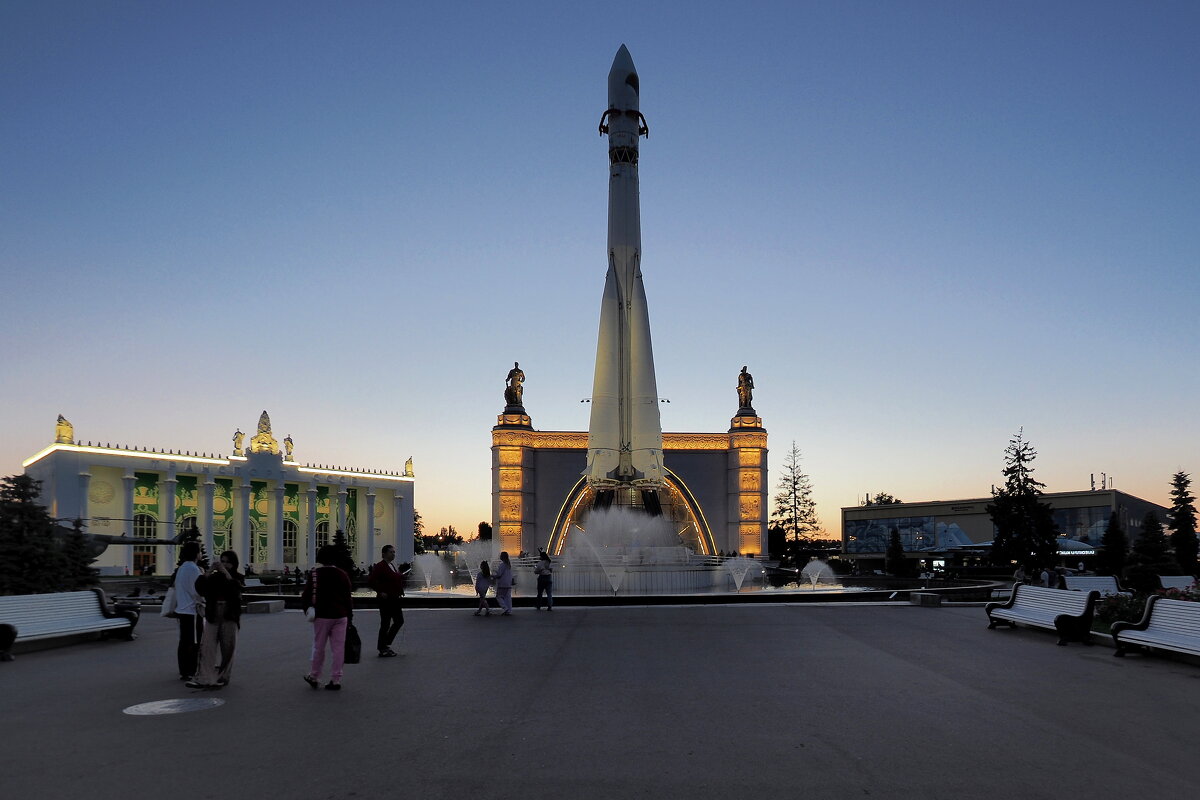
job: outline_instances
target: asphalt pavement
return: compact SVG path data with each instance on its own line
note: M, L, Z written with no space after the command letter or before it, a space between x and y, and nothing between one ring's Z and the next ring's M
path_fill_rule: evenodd
M1117 660L1108 647L1058 646L1049 631L987 629L983 608L836 604L560 608L550 613L519 607L512 617L474 617L468 609L411 609L396 647L403 656L380 660L373 651L377 612L361 610L355 617L367 647L361 664L347 666L343 692L313 691L304 681L312 630L299 612L244 616L231 686L216 692L190 691L176 678L174 621L147 614L139 624L137 641L94 641L19 655L13 663L0 663L0 796L15 798L313 798L741 798L746 797L1018 798L1192 796L1196 790L1196 734L1200 711L1200 666L1193 661L1137 656ZM131 715L126 709L166 700L223 700L217 707L182 713Z

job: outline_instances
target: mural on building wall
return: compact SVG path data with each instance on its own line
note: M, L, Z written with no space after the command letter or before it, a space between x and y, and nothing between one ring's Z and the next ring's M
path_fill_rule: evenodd
M357 489L350 487L347 491L347 499L346 530L345 530L348 546L352 554L358 554L357 509Z
M191 475L177 475L174 521L176 530L168 534L172 536L190 526L190 523L194 521L198 524L197 514L199 509L197 476Z
M232 528L234 514L232 501L233 491L233 480L226 478L216 478L213 496L213 531L214 549L218 554L230 548L230 532Z
M135 472L134 501L133 508L134 516L142 514L148 515L155 520L159 520L159 489L158 485L159 475L155 473ZM163 535L169 533L164 530L160 531L156 530L154 535Z
M268 518L270 510L269 494L266 481L251 481L250 519L252 532L251 551L249 560L253 563L265 563L267 559L269 543Z

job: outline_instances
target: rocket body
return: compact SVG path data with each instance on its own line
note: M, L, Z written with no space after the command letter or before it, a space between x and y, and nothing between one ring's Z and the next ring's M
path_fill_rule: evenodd
M648 132L639 107L639 79L628 51L623 44L615 58L608 79L609 107L601 121L601 134L608 134L610 167L608 238L608 266L600 314L585 476L592 487L603 489L629 484L646 489L664 486L661 425L646 297L640 267L641 245L638 161L639 137Z

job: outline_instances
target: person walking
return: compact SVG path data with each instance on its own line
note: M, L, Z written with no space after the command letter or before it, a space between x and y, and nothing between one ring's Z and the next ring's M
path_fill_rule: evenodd
M537 591L535 606L540 612L543 593L545 594L548 612L553 610L553 595L552 591L553 581L551 559L544 549L539 549L539 559L535 568L535 572L537 576Z
M313 642L310 669L303 679L314 689L318 689L323 668L326 646L331 650L332 659L330 680L325 686L325 690L340 690L343 674L346 632L353 613L351 580L346 573L335 565L338 558L337 548L332 545L324 545L317 552L316 559L322 566L312 570L301 597L302 607L314 623Z
M404 578L411 569L410 565L404 564L398 567L394 562L396 555L395 546L386 545L381 549L382 560L371 567L367 585L377 593L379 603L380 625L377 640L377 648L379 657L394 657L399 654L390 647L404 622L401 600L404 594Z
M475 590L479 601L477 610L473 614L478 617L481 613L485 616L490 615L490 608L486 596L487 592L492 585L493 581L489 563L485 560L480 563L479 570L475 580Z
M180 562L171 581L175 591L179 635L177 649L177 662L180 680L192 681L198 668L199 644L203 631L203 602L196 588L197 579L202 575L198 562L201 552L199 541L184 542L180 550Z
M497 568L494 579L496 588L496 599L503 610L501 615L511 615L512 607L513 572L508 551L501 551L500 556L500 563Z
M243 579L238 572L239 560L235 552L230 550L222 553L217 563L208 574L201 576L196 583L198 591L204 599L204 628L199 651L199 667L194 680L187 683L190 688L214 689L226 686L229 682L240 623Z

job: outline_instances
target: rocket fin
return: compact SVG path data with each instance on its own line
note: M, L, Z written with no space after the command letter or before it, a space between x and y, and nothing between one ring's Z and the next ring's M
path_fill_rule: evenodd
M629 316L630 326L629 338L631 355L630 396L630 446L634 468L640 475L638 480L662 485L665 477L662 465L662 430L646 296L639 269L634 276Z

